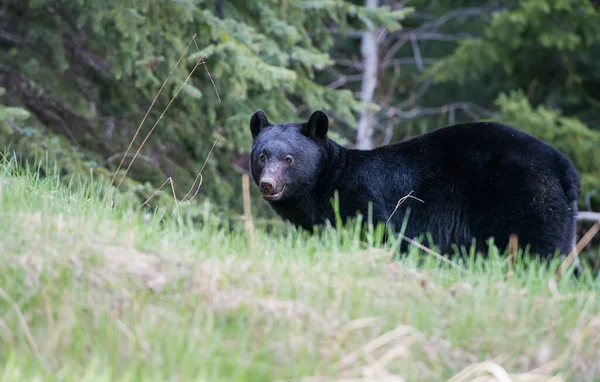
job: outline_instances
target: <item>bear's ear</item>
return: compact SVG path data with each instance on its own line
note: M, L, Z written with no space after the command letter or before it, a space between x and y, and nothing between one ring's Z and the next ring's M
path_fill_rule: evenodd
M257 110L252 116L250 120L250 128L253 140L257 137L261 130L269 126L269 122L265 113L261 110Z
M302 131L303 134L311 138L324 139L328 131L328 127L329 121L327 115L321 110L317 110L312 114L307 123L303 126Z

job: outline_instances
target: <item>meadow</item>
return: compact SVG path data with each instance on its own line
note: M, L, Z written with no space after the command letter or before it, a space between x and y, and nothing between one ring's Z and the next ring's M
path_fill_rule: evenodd
M129 381L133 380L266 381L594 381L600 379L600 282L585 274L577 279L568 274L553 283L557 261L548 266L519 255L512 266L502 254L492 251L486 261L475 255L464 261L445 262L417 248L394 260L394 243L380 244L372 234L362 241L357 226L327 227L316 236L286 228L267 231L258 227L250 237L242 223L228 225L208 216L204 224L193 224L183 213L178 220L170 210L149 214L114 198L105 182L63 184L57 176L38 177L34 171L17 169L9 162L0 167L0 343L0 381Z

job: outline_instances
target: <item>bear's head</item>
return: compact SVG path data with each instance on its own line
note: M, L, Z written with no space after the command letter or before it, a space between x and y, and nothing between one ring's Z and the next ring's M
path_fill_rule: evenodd
M250 119L250 127L252 138L252 148L249 160L250 171L253 180L260 189L265 199L271 202L277 202L300 196L308 191L312 190L318 179L320 165L325 153L329 121L327 115L319 109L313 113L307 122L293 123L271 124L262 110L257 110Z

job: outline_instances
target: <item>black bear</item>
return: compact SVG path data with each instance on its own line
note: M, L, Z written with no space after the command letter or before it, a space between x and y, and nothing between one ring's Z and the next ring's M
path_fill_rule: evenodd
M447 255L454 246L470 248L474 241L477 250L487 254L487 241L490 237L502 252L507 245L511 234L516 234L522 249L529 245L529 253L548 258L559 252L564 256L574 248L577 207L580 190L579 174L570 161L559 151L525 132L504 124L483 122L454 125L394 144L367 150L346 149L328 137L329 119L323 111L315 111L306 122L271 124L262 110L258 110L251 117L252 148L249 163L252 178L272 207L281 218L309 230L327 221L336 222L331 201L334 191L338 192L339 212L343 220L361 213L366 219L370 202L373 223L388 222L397 232L405 220L405 212L410 208L403 234L411 239L430 232L435 245ZM409 194L419 199L407 198L395 212L399 200Z

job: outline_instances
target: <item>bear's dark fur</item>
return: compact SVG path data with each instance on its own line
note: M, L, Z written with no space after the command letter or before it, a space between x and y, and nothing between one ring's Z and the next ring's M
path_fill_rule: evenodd
M419 200L407 197L389 221L397 232L404 222L406 209L410 208L404 235L412 239L429 232L442 253L450 253L453 244L468 248L475 242L477 250L487 252L487 240L493 236L495 245L504 250L511 234L517 234L520 247L530 245L529 252L546 257L554 255L557 250L565 256L574 246L577 203L580 193L579 175L568 159L553 147L514 127L496 123L472 123L450 126L398 143L369 150L346 149L327 137L329 118L320 110L313 113L307 122L271 124L263 111L259 110L251 116L250 127L253 140L249 162L252 179L281 218L309 230L335 218L331 202L335 189L339 194L339 211L343 221L358 214L368 217L368 206L371 201L373 223L386 222L396 207L399 200L410 193Z

